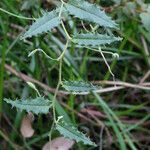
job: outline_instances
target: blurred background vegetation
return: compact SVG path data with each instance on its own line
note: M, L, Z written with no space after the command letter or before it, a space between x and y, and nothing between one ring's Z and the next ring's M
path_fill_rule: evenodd
M34 83L42 94L51 99L53 93L57 84L58 74L58 63L54 61L49 61L43 54L37 53L28 59L28 54L33 50L37 48L42 48L48 54L53 57L57 57L63 49L65 35L61 27L55 29L50 33L23 41L20 40L20 36L28 27L32 22L31 20L18 18L16 16L25 16L31 18L37 18L42 15L42 11L49 11L60 5L60 1L54 0L1 0L0 3L0 108L1 112L0 127L0 150L8 150L20 148L24 149L35 150L41 149L48 140L47 136L52 122L52 114L35 116L32 125L35 131L34 135L30 138L25 138L21 135L20 130L22 119L25 115L25 112L20 112L13 109L7 104L2 102L3 98L19 99L21 98L36 97L36 93L25 83L29 80ZM118 35L123 38L122 42L113 44L102 49L113 52L117 52L120 56L118 60L114 60L111 55L105 55L111 67L116 79L116 83L124 87L124 89L101 93L100 96L107 104L111 110L115 113L130 132L130 136L139 150L150 150L150 91L149 73L150 67L150 0L90 0L91 3L96 3L120 25L120 31L114 31ZM100 146L96 148L89 147L80 143L75 145L72 149L100 149L115 150L119 149L118 139L112 128L112 123L101 107L100 103L92 95L84 96L66 96L59 94L57 98L58 102L57 111L59 115L64 115L69 119L94 141ZM65 56L62 72L63 79L78 80L82 79L92 81L98 83L103 80L111 81L113 80L102 58L95 52L81 48L77 48L72 44ZM68 30L70 34L83 30L83 22L78 21L74 18L70 18L66 24ZM56 132L54 132L52 139L60 135ZM89 24L84 23L84 26L88 29L90 28ZM107 130L103 130L101 124L103 124ZM111 83L109 82L102 87L106 87ZM4 13L4 10L9 11Z

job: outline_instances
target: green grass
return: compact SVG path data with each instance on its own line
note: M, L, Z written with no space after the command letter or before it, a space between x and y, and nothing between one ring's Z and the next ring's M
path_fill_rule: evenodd
M4 67L5 63L14 68L17 72L21 72L34 79L47 85L52 88L56 88L58 73L58 63L54 61L50 61L41 53L37 53L28 59L28 54L33 50L37 48L41 48L49 55L55 58L61 53L65 45L66 36L60 25L57 29L57 32L53 31L53 34L47 34L23 41L20 40L20 36L31 23L31 18L41 16L41 10L50 10L55 6L47 2L43 3L41 0L37 1L24 11L20 9L24 1L8 0L1 0L0 3L0 74L0 112L1 116L0 125L0 145L0 149L5 149L12 150L16 148L16 145L28 150L41 149L44 144L48 141L48 136L52 121L51 113L47 115L35 116L35 120L33 124L36 134L31 138L26 140L21 136L20 129L21 121L26 112L22 113L11 108L10 106L3 102L3 98L17 99L31 97L36 97L35 92L21 79ZM57 95L56 111L57 115L63 115L67 123L72 123L82 131L88 134L92 140L99 144L97 149L103 147L104 150L126 150L130 149L134 150L139 149L144 150L149 148L150 141L143 141L142 137L148 138L150 134L149 125L149 112L150 106L149 97L150 95L148 90L142 90L130 88L127 88L117 91L99 94L93 93L86 96L63 96ZM111 55L105 55L117 80L138 84L140 80L146 73L150 69L149 58L145 50L141 40L141 36L143 37L149 50L150 50L150 33L148 33L142 25L138 16L133 16L131 17L121 11L126 5L124 4L114 9L112 12L108 11L118 22L120 26L120 31L117 33L123 38L122 42L113 44L107 47L103 47L103 50L119 53L120 57L118 61L111 58ZM111 75L99 54L90 50L83 48L77 48L74 44L70 44L63 60L62 72L63 80L78 80L82 79L91 81L108 80L113 80ZM82 31L81 22L76 20L75 18L70 18L66 25L70 34ZM41 94L52 100L53 94L44 89L40 86L36 85ZM95 148L76 143L74 149L81 149L94 150ZM97 0L96 3L104 7L112 7L113 3L106 2ZM53 131L52 139L59 136L58 132ZM105 127L102 134L100 135L102 125L106 126ZM89 28L89 24L84 23L88 30ZM88 113L91 109L93 114ZM149 83L149 78L145 81ZM103 89L107 86L103 85ZM31 3L27 0L29 5ZM86 109L89 111L82 111Z
M1 19L0 17L0 19L1 27L3 36L4 38L2 42L1 53L1 58L0 73L0 121L1 119L2 112L3 102L3 97L4 83L4 74L5 68L4 70L5 61L6 53L7 43L6 32L6 28Z

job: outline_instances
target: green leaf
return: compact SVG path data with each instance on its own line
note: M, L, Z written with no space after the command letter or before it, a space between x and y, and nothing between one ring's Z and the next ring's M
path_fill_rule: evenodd
M139 4L142 8L143 11L141 12L140 17L144 27L145 27L146 30L150 32L150 4L147 4L141 1L142 2L138 1L141 2Z
M109 17L105 14L105 12L100 10L100 9L97 5L91 4L83 0L69 0L69 2L65 5L68 12L72 15L73 15L78 18L88 21L96 23L100 25L101 26L113 28L117 28L117 24Z
M93 46L102 45L109 44L113 42L122 40L122 38L118 37L111 36L99 34L85 33L87 34L77 34L73 36L73 42L76 43L78 43L81 47L81 45L86 46Z
M12 107L15 107L21 110L22 112L22 110L26 110L28 112L33 112L35 114L44 113L44 114L48 113L51 106L51 102L43 97L38 97L34 99L30 99L24 100L25 99L20 100L16 100L14 101L9 99L5 99L3 100L7 102L7 103L12 105Z
M91 83L84 82L82 81L65 81L62 83L62 87L63 87L68 91L74 93L72 94L77 94L81 92L87 92L94 91L100 89L100 87L99 86L95 86Z
M147 30L147 32L148 30L150 34L150 6L145 10L148 12L144 12L140 14L140 17L142 21L143 25Z
M83 142L85 144L93 146L95 146L97 145L93 142L81 132L80 131L79 132L77 128L72 125L70 125L65 122L59 122L56 126L56 128L60 133L61 134L66 138L70 138L68 139L75 140L77 142Z
M36 36L39 34L41 34L51 30L52 28L56 27L60 24L60 20L58 15L58 11L56 10L49 12L45 12L43 16L40 18L36 20L36 22L31 25L29 29L23 36L21 39L24 39L29 37Z

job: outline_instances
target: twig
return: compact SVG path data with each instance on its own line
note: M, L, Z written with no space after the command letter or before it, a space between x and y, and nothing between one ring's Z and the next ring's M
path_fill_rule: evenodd
M150 85L150 83L146 83L138 84L140 85L125 82L117 81L95 81L92 83L97 83L111 85L117 85L115 86L109 87L101 89L100 89L94 92L101 93L103 93L115 91L122 89L129 88L135 88L145 90L150 90L150 87L146 87ZM49 92L54 93L55 93L56 88L52 88L45 84L24 74L19 72L18 72L10 66L6 64L5 65L6 70L7 70L13 74L20 78L24 81L27 82L31 82L38 85L39 86ZM66 91L59 90L58 92L58 96L63 96L71 94L70 92L66 92ZM83 93L79 93L79 95L87 95L91 93L89 92L81 92Z
M134 84L126 82L118 81L93 81L93 83L101 84L110 85L114 85L118 86L116 87L121 86L125 88L133 88L145 90L150 90L150 87L144 86L145 83L139 84Z
M145 83L141 83L141 85L146 86L150 86L150 82L143 82Z
M43 83L41 83L41 82L26 75L22 73L18 72L10 66L6 64L5 65L5 69L12 73L13 74L20 78L24 81L27 82L31 82L38 85L39 86L49 92L54 93L55 93L55 90L57 89L53 88L52 88L47 85ZM103 89L98 90L97 92L100 93L108 92L117 90L125 88L123 87L119 86L121 87L111 87ZM58 95L60 96L69 95L70 93L71 92L62 91L58 91ZM80 93L80 95L87 95L90 93L88 92L84 92Z
M20 78L24 81L26 82L30 82L34 83L38 85L47 91L52 92L50 93L55 93L55 89L48 86L49 85L44 84L39 81L28 76L22 73L18 72L10 66L6 64L5 65L5 69L6 69L13 74ZM63 95L60 91L58 95L62 96Z
M150 75L150 70L144 75L145 76L141 79L140 84L144 83L144 82Z

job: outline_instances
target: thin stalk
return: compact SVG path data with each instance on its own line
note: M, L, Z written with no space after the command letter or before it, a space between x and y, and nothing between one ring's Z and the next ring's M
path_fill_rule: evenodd
M126 36L125 37L125 38L122 42L118 50L118 54L120 55L120 54L124 48L125 44L126 44L128 39L131 35L132 31L129 29ZM111 63L110 67L112 71L115 67L117 63L117 60L115 60ZM110 72L108 71L105 76L104 79L107 80L110 78Z
M51 126L51 128L49 132L49 137L50 149L51 150L51 145L52 133L55 126L55 123L54 120Z
M117 53L116 53L109 51L105 51L101 50L101 47L100 50L94 49L95 48L85 47L86 48L92 50L96 52L100 52L100 51L104 54L109 54L113 56L115 58L119 58L119 54Z
M59 62L59 78L58 82L54 95L52 103L53 109L53 115L54 121L56 124L56 118L55 105L56 98L59 88L61 84L61 80L62 68L62 58Z
M68 38L71 42L72 39L69 34L65 27L65 26L62 20L61 19L61 24L65 33L67 37L67 40Z
M62 52L63 56L62 54L61 57L59 61L59 77L58 82L54 95L52 103L53 109L53 113L54 117L53 115L54 119L55 124L56 122L56 118L55 105L56 97L58 93L58 91L62 81L62 76L61 78L62 72L62 63L63 57L65 53L65 52L67 49L69 42L69 40L67 40L64 50L63 54Z
M62 3L60 8L59 17L61 20L61 15L63 10L64 2L61 0L61 4Z
M52 102L53 112L53 120L54 120L50 131L49 134L50 148L51 150L51 138L52 132L54 128L55 124L59 123L58 122L56 116L56 108L55 110L56 104L55 105L56 101L56 97L58 93L60 85L61 85L62 81L62 63L63 57L65 53L63 53L63 54L60 60L59 61L59 73L58 82L54 95ZM68 39L64 49L64 52L66 51L69 43L69 41Z
M1 8L0 7L0 11L1 11L11 16L22 19L29 20L36 20L34 18L30 18L22 16L17 15L7 11Z
M101 50L100 46L99 49L101 56L102 56L105 63L109 71L113 78L113 81L115 81L115 76L112 71L111 68L108 63L102 51Z
M30 53L29 53L28 57L30 57L37 52L42 52L45 56L46 57L49 59L56 61L59 61L63 56L66 51L66 49L63 50L63 51L58 58L53 58L51 57L47 54L41 49L36 49L34 50Z
M61 23L62 26L65 33L67 37L67 40L68 38L71 42L71 38L72 39L67 31L63 22L62 19L61 15L63 10L63 7L65 3L63 0L61 0L61 4L62 2L60 9L59 16Z

